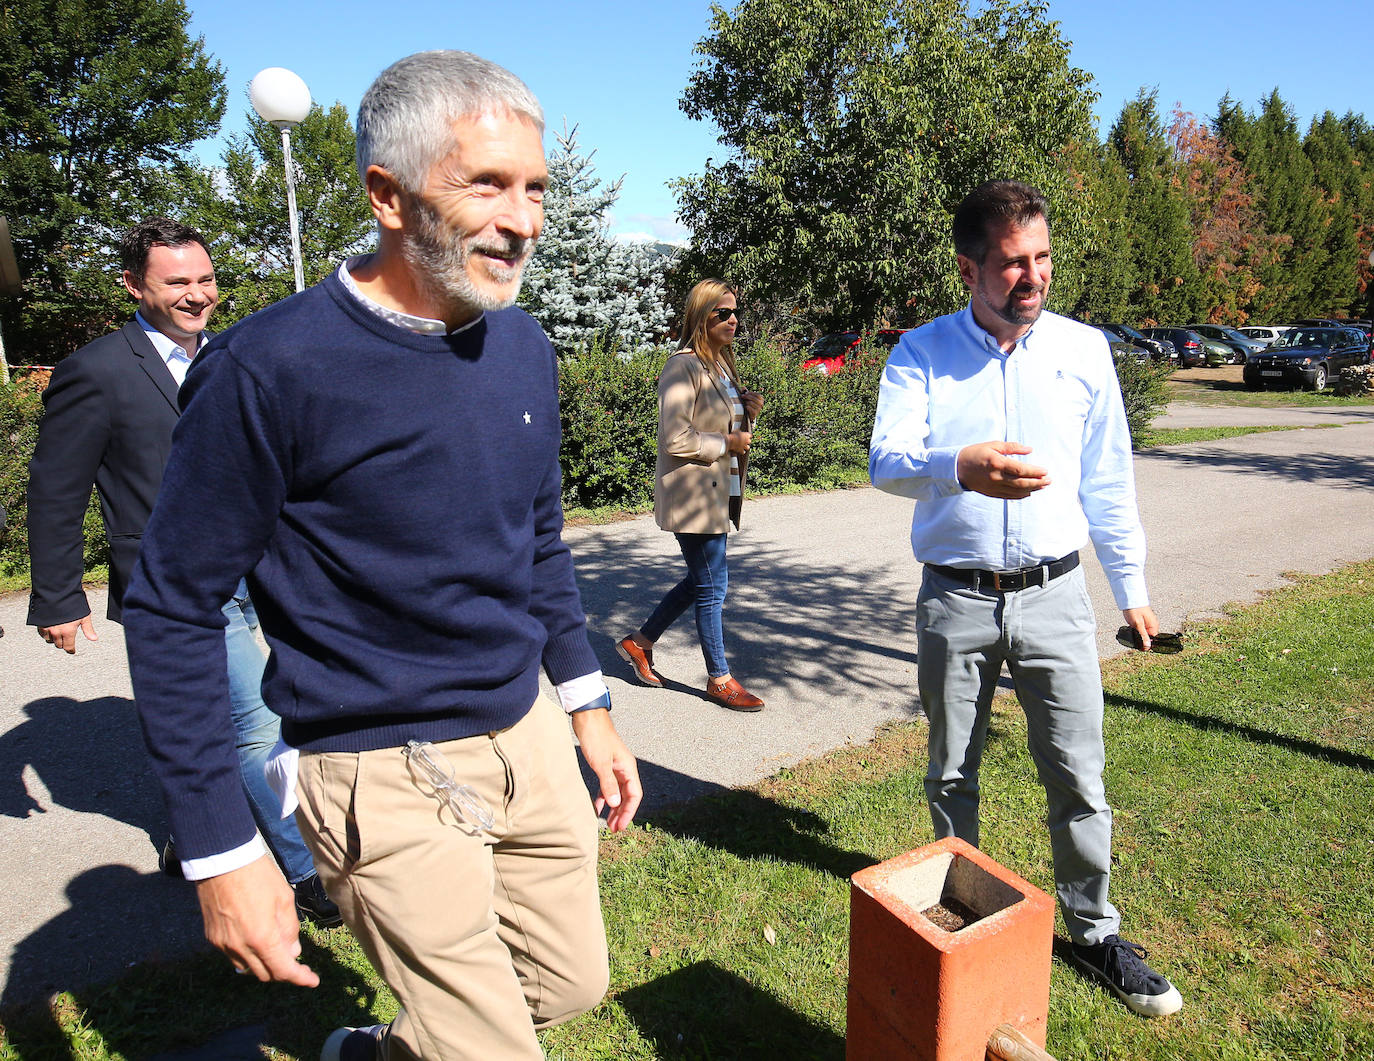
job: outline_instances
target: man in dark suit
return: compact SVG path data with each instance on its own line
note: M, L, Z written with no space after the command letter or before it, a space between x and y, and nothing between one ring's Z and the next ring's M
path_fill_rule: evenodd
M218 301L213 265L204 238L188 227L164 218L149 218L130 229L121 240L122 280L139 307L134 319L115 332L87 345L59 363L43 396L45 411L30 468L28 511L32 588L28 621L48 643L74 655L79 633L91 642L98 639L82 583L83 561L82 524L93 483L98 493L110 548L108 619L120 622L123 595L161 482L179 413L178 390L192 361L208 337L205 326ZM296 893L298 912L322 923L338 924L338 909L325 895L294 821L281 818L281 805L264 778L263 767L279 735L279 719L265 705L259 692L265 662L253 634L258 621L242 584L224 608L231 703L243 782L261 834ZM213 548L213 543L187 542L187 549ZM175 871L174 855L163 867Z

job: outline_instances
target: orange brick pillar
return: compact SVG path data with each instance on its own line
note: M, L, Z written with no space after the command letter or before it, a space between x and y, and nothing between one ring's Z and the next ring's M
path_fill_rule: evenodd
M957 837L948 838L855 873L851 881L851 916L846 1061L984 1061L989 1035L1004 1021L1041 1046L1045 1045L1054 913L1052 898ZM950 897L979 917L953 933L939 928L921 912Z

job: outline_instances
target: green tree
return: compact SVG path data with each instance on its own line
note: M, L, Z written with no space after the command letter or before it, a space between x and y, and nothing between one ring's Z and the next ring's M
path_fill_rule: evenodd
M0 300L0 324L13 362L57 360L128 315L128 302L118 282L116 247L119 233L137 218L164 208L165 184L157 168L179 167L187 147L218 129L225 100L222 68L205 53L203 40L187 36L188 13L181 0L6 0L0 7L0 82L5 88L0 112L0 213L8 218L24 282L22 295Z
M1323 223L1319 244L1314 250L1320 258L1310 294L1312 312L1322 315L1348 312L1358 290L1359 250L1357 217L1361 204L1361 174L1353 145L1340 121L1333 112L1327 111L1312 123L1303 142L1303 150L1312 165L1315 184L1321 195Z
M1317 276L1325 256L1313 250L1320 247L1327 216L1309 157L1304 153L1292 110L1275 89L1263 102L1259 115L1252 115L1229 97L1222 98L1213 128L1226 141L1237 159L1253 176L1259 191L1258 202L1267 232L1277 237L1280 245L1274 260L1259 269L1260 288L1255 303L1256 319L1279 321L1311 315Z
M1157 107L1156 91L1143 89L1135 100L1127 102L1109 132L1108 146L1124 170L1129 189L1116 233L1120 252L1132 260L1132 285L1127 296L1128 314L1131 323L1175 324L1192 320L1198 311L1198 272L1192 256L1193 237L1188 202L1180 187L1179 168Z
M212 243L221 302L213 325L221 329L295 291L281 136L277 129L250 111L247 131L229 138L220 168L181 170L175 177L182 216L203 232ZM327 110L316 104L290 135L295 179L304 277L307 284L313 284L335 269L346 256L371 250L375 244L375 222L355 167L355 131L344 104L337 102Z
M1069 64L1069 48L1043 4L991 0L974 15L962 0L744 0L729 11L714 6L710 33L695 49L702 58L680 101L687 116L716 123L724 156L675 186L682 219L695 233L686 268L697 274L725 274L747 287L749 303L768 307L776 330L803 320L809 328L911 321L955 309L965 298L952 262L948 225L953 208L967 191L988 178L1015 177L1041 186L1052 200L1060 259L1058 298L1072 304L1081 275L1073 254L1086 235L1083 199L1074 195L1060 159L1067 145L1092 139L1089 77Z

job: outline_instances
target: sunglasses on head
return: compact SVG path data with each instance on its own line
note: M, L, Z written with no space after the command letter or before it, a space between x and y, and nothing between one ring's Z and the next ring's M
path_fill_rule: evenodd
M716 321L722 323L734 316L738 320L737 308L727 307L722 307L711 310L710 316Z

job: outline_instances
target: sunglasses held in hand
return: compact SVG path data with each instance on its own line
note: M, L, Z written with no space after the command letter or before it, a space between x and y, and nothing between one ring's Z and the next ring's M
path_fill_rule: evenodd
M1149 651L1162 654L1175 654L1182 651L1183 646L1181 633L1171 633L1159 632L1152 637ZM1140 651L1145 651L1139 632L1128 626L1121 626L1115 638L1123 646Z

